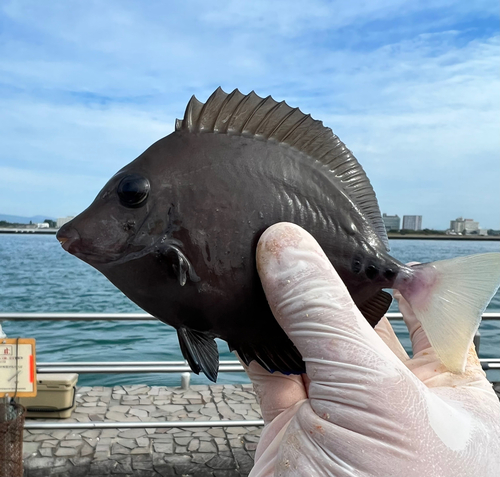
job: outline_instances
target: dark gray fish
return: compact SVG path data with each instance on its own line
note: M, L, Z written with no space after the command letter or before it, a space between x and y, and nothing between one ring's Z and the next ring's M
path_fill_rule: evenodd
M203 371L211 381L217 380L218 352L214 337L223 338L245 363L255 360L268 370L302 374L305 368L300 354L274 319L267 304L255 266L256 245L263 231L272 224L285 221L300 225L316 238L342 278L356 304L371 325L375 326L388 308L392 298L383 288L397 288L410 303L444 363L453 371L463 371L467 352L485 306L494 293L500 280L500 254L490 254L436 263L410 268L388 255L388 241L374 191L364 171L353 155L331 130L298 109L252 93L244 95L237 90L228 95L218 88L204 105L193 97L188 104L183 120L177 120L175 132L157 142L111 178L88 209L60 229L57 236L64 249L96 268L133 301L146 311L176 329L183 355L195 373ZM463 279L463 266L472 270L472 290L469 282ZM457 299L457 288L474 297L466 300ZM441 304L450 301L456 304L449 310Z

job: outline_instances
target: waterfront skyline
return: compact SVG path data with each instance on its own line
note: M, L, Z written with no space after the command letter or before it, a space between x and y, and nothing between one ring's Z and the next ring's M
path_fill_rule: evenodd
M29 224L31 222L34 224L49 220L56 222L58 228L73 218L74 216L59 217L45 216L39 214L35 216L29 217L14 216L9 214L2 214L0 211L0 221L5 221L9 223ZM389 215L383 212L383 220L389 232L392 225L395 230L405 229L401 224L403 218L408 216ZM430 230L443 231L452 230L455 232L461 232L461 230L457 230L453 225L457 220L466 221L471 221L474 225L479 223L470 219L464 219L460 217L455 219L451 219L447 221L448 225L436 228L432 228L424 226L420 222L420 229L414 229L419 231L428 229ZM412 217L419 217L422 222L423 220L422 216L409 216ZM478 228L488 230L483 227L476 227ZM393 220L397 218L397 222ZM500 229L491 229L494 230L500 230Z
M351 2L314 0L306 6L300 2L253 2L251 8L241 9L236 2L194 2L190 5L109 1L104 4L71 0L62 4L23 0L1 2L2 41L0 45L0 125L2 129L0 163L0 212L28 217L45 213L50 217L76 215L86 208L110 177L154 142L173 131L175 118L181 117L192 93L203 102L219 84L228 92L235 87L284 100L329 125L356 155L374 186L382 211L392 214L397 210L423 215L426 228L443 229L456 217L472 217L484 228L500 229L500 195L497 188L500 177L500 145L497 138L500 121L499 77L497 73L499 37L497 2L483 0L476 2L435 0L432 5L396 0L369 2L361 9Z

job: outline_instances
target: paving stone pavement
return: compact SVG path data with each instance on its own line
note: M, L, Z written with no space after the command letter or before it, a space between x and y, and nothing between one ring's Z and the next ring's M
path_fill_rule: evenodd
M105 476L122 477L173 477L177 476L194 477L246 477L253 465L255 451L262 427L235 427L229 428L118 429L66 430L24 430L24 477L44 477L48 476L67 477L101 477ZM188 390L168 387L136 385L132 386L98 387L80 387L77 391L77 408L66 422L110 421L216 420L250 420L261 419L260 409L251 385L227 385L193 386ZM494 383L494 388L500 399L500 383Z
M204 428L112 429L70 430L25 430L23 447L24 477L71 476L155 477L159 476L234 477L247 476L253 465L255 451L262 427ZM251 385L237 385L191 386L188 391L179 388L141 385L106 387L81 387L77 389L77 406L71 417L63 422L116 421L136 422L141 421L252 420L261 419L260 409Z

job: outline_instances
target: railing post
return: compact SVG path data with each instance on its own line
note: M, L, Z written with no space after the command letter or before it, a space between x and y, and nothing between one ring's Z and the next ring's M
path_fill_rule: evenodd
M190 381L191 373L189 372L184 372L182 373L181 374L181 389L184 390L188 390L190 386ZM186 359L184 362L184 365L188 366L189 364Z
M477 331L473 339L473 341L475 348L477 354L479 355L480 339L480 333L481 332Z
M181 373L181 389L184 390L188 390L190 386L190 379L191 373L187 372L183 373Z

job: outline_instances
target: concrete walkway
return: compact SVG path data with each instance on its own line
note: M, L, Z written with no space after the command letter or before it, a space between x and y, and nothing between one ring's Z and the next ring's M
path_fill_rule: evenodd
M255 451L262 428L258 427L219 428L175 429L99 429L75 431L67 430L24 430L24 473L26 477L65 476L162 477L184 476L189 477L236 477L247 476L252 467ZM99 387L80 387L77 391L77 407L70 418L62 422L123 421L236 420L254 420L262 418L251 385L228 385L194 386L185 391L177 388L137 385L133 386ZM495 383L495 389L500 398L500 383Z

